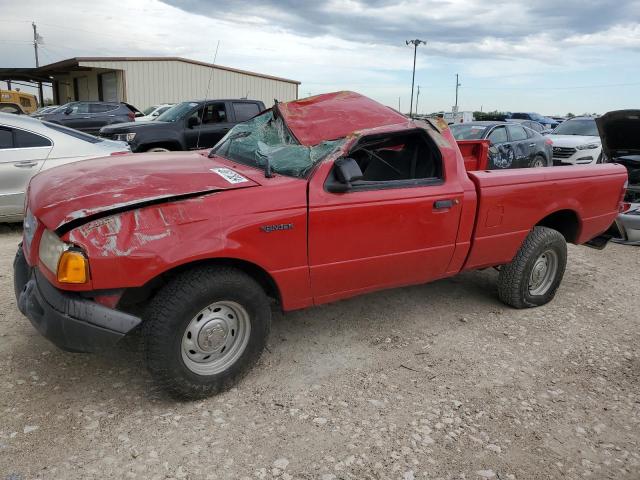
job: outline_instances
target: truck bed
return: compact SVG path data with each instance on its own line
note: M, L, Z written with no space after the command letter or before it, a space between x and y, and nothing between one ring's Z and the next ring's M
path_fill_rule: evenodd
M529 169L467 171L468 177L475 183L478 199L476 220L471 241L471 247L463 271L507 263L512 260L531 228L553 214L560 228L565 227L563 232L569 242L581 244L606 231L618 213L619 203L627 177L625 169L618 165L598 165L594 166L575 166ZM610 202L602 201L611 198ZM575 221L575 229L571 224Z

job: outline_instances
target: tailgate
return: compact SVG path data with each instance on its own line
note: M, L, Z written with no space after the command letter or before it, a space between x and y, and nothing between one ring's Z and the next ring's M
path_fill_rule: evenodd
M458 140L457 143L464 160L465 169L469 172L471 171L484 170L488 169L488 157L490 142L489 140Z

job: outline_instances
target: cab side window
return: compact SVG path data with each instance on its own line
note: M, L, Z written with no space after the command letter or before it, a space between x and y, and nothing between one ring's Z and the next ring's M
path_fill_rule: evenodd
M70 113L75 114L84 114L89 113L89 105L86 103L76 103L71 106L72 112Z
M491 142L491 144L499 144L504 143L508 141L507 133L504 126L499 126L494 128L492 132L489 134L488 138Z
M52 145L50 140L45 137L33 133L18 129L14 129L14 140L15 148L27 148L44 147L48 147Z
M508 128L512 141L520 141L525 140L528 138L527 134L525 130L522 126L514 126L510 125L506 128Z
M7 149L14 148L13 138L13 134L11 129L3 127L0 127L0 149Z
M93 104L89 104L89 112L92 113L102 113L115 110L118 108L118 105L112 104L104 104L97 103Z
M224 103L210 103L205 106L200 108L192 114L192 117L196 117L200 119L203 125L220 123L227 122L227 116L225 107Z
M234 102L233 106L236 122L242 122L251 118L257 115L260 111L260 110L257 104L248 102Z
M367 187L377 186L386 187L381 182L391 182L395 185L402 186L403 181L415 184L415 180L434 181L442 180L442 161L438 149L430 143L422 132L413 132L412 133L386 136L363 138L352 150L349 156L355 159L363 173L362 186Z

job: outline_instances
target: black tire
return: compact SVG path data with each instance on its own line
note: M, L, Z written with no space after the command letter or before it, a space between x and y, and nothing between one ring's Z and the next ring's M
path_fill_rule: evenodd
M562 234L550 228L537 226L529 233L515 257L510 263L502 266L498 277L498 293L500 300L506 304L518 309L534 307L544 305L553 299L563 277L566 266L567 256L566 242ZM536 262L542 255L553 256L554 252L557 261L555 274L546 290L540 294L531 294L529 282Z
M203 398L227 389L240 379L258 360L265 346L270 329L271 313L268 299L263 289L253 278L238 270L226 267L202 266L179 274L158 291L147 307L143 316L143 339L146 364L155 381L173 396L182 399L192 399ZM250 327L247 343L239 358L222 372L211 375L195 374L183 361L182 344L186 329L194 317L208 306L217 301L235 302L243 307L249 315Z
M542 155L538 154L530 161L529 166L530 168L534 168L534 166L538 163L539 163L543 166L548 166L548 164L546 158Z

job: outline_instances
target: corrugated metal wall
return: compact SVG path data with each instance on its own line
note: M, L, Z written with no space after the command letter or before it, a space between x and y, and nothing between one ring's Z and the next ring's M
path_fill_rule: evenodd
M210 67L179 61L146 60L136 61L103 61L81 62L79 66L109 70L120 70L124 72L124 89L126 93L126 101L141 109L159 103L173 103L188 100L205 98L210 77L211 81L208 98L240 98L246 96L251 99L262 100L267 107L273 106L274 98L282 102L297 99L297 85L293 83L215 68L212 76Z

